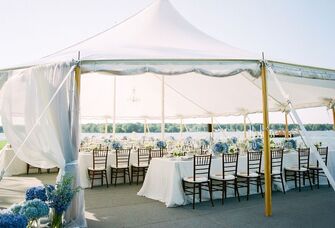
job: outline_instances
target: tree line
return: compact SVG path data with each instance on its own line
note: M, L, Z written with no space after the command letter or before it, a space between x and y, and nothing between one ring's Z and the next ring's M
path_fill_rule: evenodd
M131 132L144 133L144 123L126 123L124 124L116 124L116 133L133 133ZM81 127L83 133L105 133L105 124L99 124L89 123L87 124L82 124ZM185 124L183 127L183 132L208 132L208 124ZM214 125L214 130L239 131L244 131L244 124L219 124ZM325 131L334 129L332 124L304 124L306 130L311 131ZM174 132L180 132L180 125L176 124L166 123L165 126L165 132L173 133ZM247 131L251 130L254 131L261 131L263 125L259 123L252 124L247 124ZM148 124L149 132L161 132L161 128L160 124ZM285 130L285 124L270 124L270 130L278 131ZM289 130L295 130L299 128L297 124L289 124ZM107 132L112 134L113 130L113 125L108 123L107 128Z

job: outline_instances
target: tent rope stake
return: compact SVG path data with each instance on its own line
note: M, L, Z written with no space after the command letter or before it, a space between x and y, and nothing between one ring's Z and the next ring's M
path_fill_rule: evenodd
M267 216L271 216L272 214L272 201L271 184L270 163L270 149L269 128L268 103L267 85L266 70L266 66L264 61L263 60L261 67L262 92L263 108L263 121L264 129L263 127L264 147L264 165L265 187L265 215Z

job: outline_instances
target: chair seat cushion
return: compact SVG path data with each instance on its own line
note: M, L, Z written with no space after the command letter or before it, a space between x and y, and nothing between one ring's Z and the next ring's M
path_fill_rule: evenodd
M236 177L233 175L225 175L224 179L222 174L214 174L216 175L211 175L210 178L216 180L220 180L225 181L234 180Z
M118 168L116 165L117 164L112 164L111 167L117 169L115 168L123 169L128 167L127 164L118 164Z
M183 180L187 182L198 183L207 182L208 180L208 178L206 177L197 177L194 181L193 176L190 177L184 177Z
M98 167L92 168L94 167L88 167L88 170L93 171L101 171L106 170L105 167Z
M303 172L308 171L306 170L308 169L303 167L299 169L299 167L287 167L289 168L285 168L285 170L290 171L301 172Z
M246 173L241 173L243 172L236 174L241 177L250 177L248 178L253 177L251 178L255 177L258 177L260 175L258 173L254 172L249 173L249 175Z
M132 164L132 166L140 168L144 168L149 166L148 163L141 163L139 164Z
M282 173L281 170L277 169L276 170L272 170L271 176L272 175L277 175ZM260 173L264 175L265 171L263 169Z
M322 169L322 168L317 166L316 164L311 164L310 166L309 164L309 169L323 170ZM306 166L303 167L308 168Z

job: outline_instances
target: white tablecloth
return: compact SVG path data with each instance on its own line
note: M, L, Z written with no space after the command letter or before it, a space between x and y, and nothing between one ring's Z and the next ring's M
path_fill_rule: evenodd
M91 183L88 176L88 167L93 167L93 157L92 152L80 152L78 158L79 174L80 172L81 186L83 188L87 188L91 187ZM107 162L107 169L108 183L110 183L110 168L111 164L115 164L116 156L115 157L115 152L110 152L108 153ZM132 152L130 155L130 164L134 164L137 160L137 152ZM121 177L120 180L118 181L121 181ZM127 177L126 180L128 180Z
M167 158L154 158L151 162L142 187L138 193L139 196L144 196L156 200L158 200L165 203L167 207L172 207L180 205L184 205L192 201L191 200L190 196L185 197L182 187L182 178L194 175L193 174L193 160L182 160L178 159L174 160ZM298 161L297 151L284 154L283 167L289 167L296 166ZM212 157L211 174L222 173L222 157L218 158ZM247 156L239 156L238 172L245 172L247 169ZM294 187L294 182L290 182L285 184L285 189L288 190ZM280 183L275 185L274 189L282 189ZM256 194L256 188L251 188L251 194ZM221 194L214 194L214 198L220 198ZM232 191L228 193L228 197L234 196ZM324 178L321 178L320 183L325 184ZM241 188L240 193L242 195L246 193ZM206 201L206 196L204 191L204 198ZM262 159L263 164L264 159Z
M16 157L13 162L7 170L4 176L9 176L22 174L26 173L26 163ZM0 152L0 170L1 170L7 167L7 166L13 158L15 154L13 150L9 148L7 149L5 149Z

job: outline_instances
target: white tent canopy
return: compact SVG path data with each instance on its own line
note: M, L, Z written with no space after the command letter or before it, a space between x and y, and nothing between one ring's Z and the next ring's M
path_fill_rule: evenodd
M317 68L264 60L251 53L246 52L209 37L189 24L172 6L168 0L158 0L131 18L103 32L42 59L28 66L0 70L0 84L3 98L0 103L4 129L7 137L19 157L25 161L43 167L50 167L55 164L70 173L76 176L79 139L79 108L78 95L80 94L81 117L112 117L117 120L147 119L158 120L188 118L223 116L262 112L261 64L268 69L268 103L269 111L283 111L287 109L300 108L327 106L333 108L335 97L335 70ZM83 203L83 194L71 207L70 219L85 226ZM82 73L80 88L78 68L75 75L73 71L75 65L79 65ZM76 61L80 51L80 61ZM330 183L335 186L333 179ZM29 157L30 152L35 155ZM318 158L321 165L324 163ZM77 184L81 183L78 177Z
M212 38L197 29L184 19L174 8L168 0L159 0L154 2L148 7L119 24L103 32L42 59L38 64L77 59L80 51L81 69L82 73L81 114L82 118L114 118L118 120L134 120L145 119L158 120L162 118L162 107L164 107L164 119L190 118L235 115L262 112L260 69L260 56L244 51ZM268 64L277 75L279 80L294 103L295 108L302 108L332 105L335 98L335 71L329 70L269 61ZM283 111L286 107L286 99L281 96L272 78L269 76L269 111ZM164 74L164 95L162 91L162 80ZM116 81L111 75L117 76Z
M106 118L113 118L115 109L115 118L119 120L162 119L162 75L165 75L164 96L164 115L166 119L207 117L216 116L238 115L249 113L262 112L259 56L239 49L212 38L195 28L182 17L167 0L155 1L155 2L137 14L121 23L97 35L47 57L43 61L53 61L70 58L77 58L79 51L81 62L82 76L81 116L85 118L97 117ZM334 71L274 62L269 62L297 108L315 107L328 105L335 99L335 75ZM286 100L282 97L270 77L269 82L269 111L283 111L286 106ZM115 103L114 107L114 82L116 82ZM115 81L111 75L118 75Z

